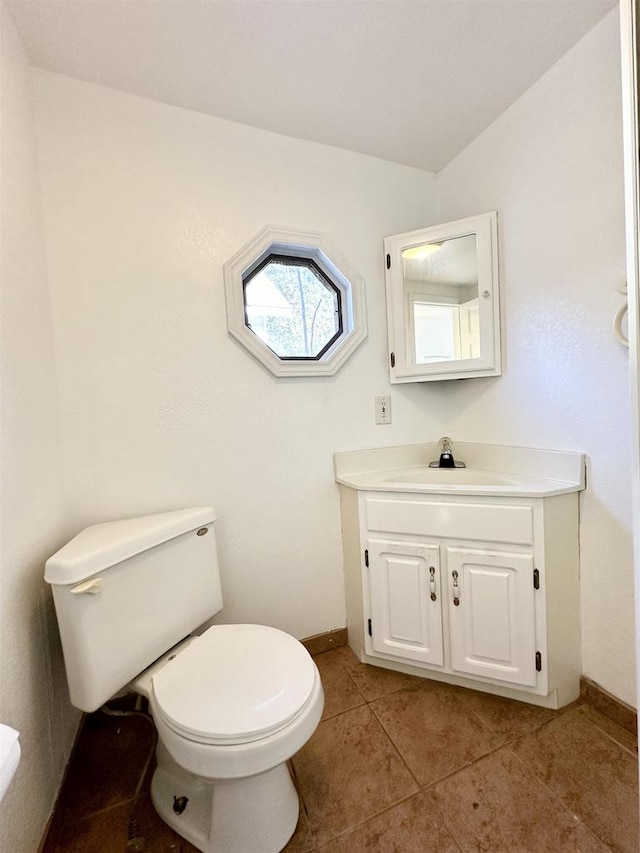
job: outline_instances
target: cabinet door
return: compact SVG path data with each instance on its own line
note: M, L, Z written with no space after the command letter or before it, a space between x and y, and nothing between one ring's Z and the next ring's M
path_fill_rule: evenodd
M439 547L405 542L370 539L368 543L371 616L371 643L374 651L407 659L441 666L443 662L443 650Z
M499 375L501 371L500 343L497 214L490 213L385 238L387 304L390 376L391 383L399 383Z
M521 685L536 686L536 658L533 565L532 555L452 548L447 548L451 657L452 669L457 672L490 678Z

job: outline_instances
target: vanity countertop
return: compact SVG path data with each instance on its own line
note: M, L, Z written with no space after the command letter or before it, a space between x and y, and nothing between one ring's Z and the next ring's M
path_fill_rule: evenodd
M585 486L585 455L572 451L557 451L528 448L457 442L453 446L454 458L465 463L466 468L430 468L428 463L439 458L439 446L437 442L334 453L335 478L337 483L357 490L449 495L467 495L525 497L548 497L583 490Z

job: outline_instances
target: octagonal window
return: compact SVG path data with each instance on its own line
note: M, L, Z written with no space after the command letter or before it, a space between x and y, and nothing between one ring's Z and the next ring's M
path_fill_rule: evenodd
M231 335L276 376L333 375L366 336L364 309L364 281L343 256L328 244L324 235L313 233L302 234L266 228L224 266L228 329Z
M320 359L342 332L341 292L312 259L269 254L263 262L243 279L245 312L245 324L281 359Z

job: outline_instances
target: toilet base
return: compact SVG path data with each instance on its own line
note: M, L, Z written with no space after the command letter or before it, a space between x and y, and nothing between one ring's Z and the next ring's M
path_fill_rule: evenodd
M157 752L158 765L151 782L151 796L155 809L164 822L203 853L280 853L295 831L299 812L299 798L286 764L281 764L266 772L252 777L214 782L194 776L183 769L172 759L163 744L159 741ZM180 807L182 798L187 798L184 810L178 814L175 809Z

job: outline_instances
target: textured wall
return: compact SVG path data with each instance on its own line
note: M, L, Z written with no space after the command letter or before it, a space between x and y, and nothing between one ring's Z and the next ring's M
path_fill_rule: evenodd
M14 853L32 853L36 850L59 784L79 715L69 704L50 595L43 582L44 560L63 542L71 524L62 498L55 367L30 92L29 68L13 22L2 5L1 34L2 123L1 130L2 230L1 276L2 286L2 419L1 430L2 478L0 570L0 721L21 731L22 760L0 809L0 849Z
M224 620L267 622L302 637L345 625L338 492L333 480L332 455L335 450L421 440L437 433L438 407L424 406L423 388L406 388L394 396L393 424L374 426L374 395L388 393L382 237L432 221L433 175L328 147L293 140L44 72L38 74L38 117L44 204L70 493L84 522L210 503L219 511L218 529L225 596ZM226 334L222 265L266 225L323 232L365 278L369 336L334 378L275 379Z
M501 379L455 385L442 412L454 437L584 451L589 456L588 487L581 500L581 550L583 673L629 704L635 701L632 535L630 469L631 427L628 388L628 352L613 338L612 319L624 300L618 291L625 274L618 13L616 9L436 178L438 212L443 220L491 209L499 210L506 335L506 371Z
M2 648L12 650L0 660L0 719L21 730L23 761L0 812L1 849L33 853L50 809L78 719L68 703L49 595L41 580L44 559L73 533L92 521L201 503L217 506L226 601L223 619L265 621L302 637L344 624L338 503L331 465L332 451L434 439L445 431L455 438L584 450L590 458L589 489L582 502L583 672L626 701L634 702L629 432L626 354L610 335L611 318L621 303L616 288L624 273L617 28L614 12L438 177L337 150L291 140L44 73L36 73L40 152L55 337L54 344L31 116L29 70L18 36L2 9L2 121L3 241L2 267L3 469L0 623ZM500 379L393 387L393 425L373 426L373 396L387 392L382 236L489 209L500 211L505 298L506 372ZM335 378L285 381L271 377L226 335L221 265L265 224L326 232L367 280L369 338ZM61 430L57 419L59 381Z
M304 636L344 624L337 494L332 481L331 455L334 450L433 439L446 432L455 438L585 450L590 458L590 489L583 502L583 591L585 672L620 697L633 702L630 518L627 449L630 443L625 354L610 334L611 318L622 300L616 289L624 273L617 31L613 13L437 178L437 213L432 175L341 151L289 139L42 72L37 77L41 166L69 488L81 526L96 520L199 503L217 506L226 604L223 619L264 621ZM499 379L393 387L393 425L373 426L373 395L388 392L381 238L386 235L493 208L500 211L506 326L506 373ZM226 334L221 265L266 224L326 232L367 280L369 338L335 378L276 381L245 354Z

